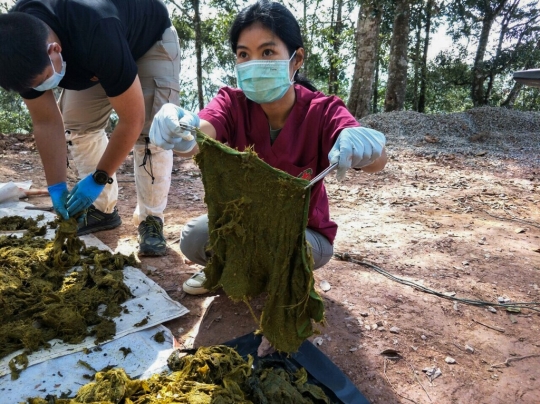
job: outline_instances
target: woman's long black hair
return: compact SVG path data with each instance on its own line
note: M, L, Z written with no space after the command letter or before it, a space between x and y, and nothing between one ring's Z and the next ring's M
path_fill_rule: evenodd
M261 0L254 4L243 9L236 17L230 29L229 38L232 50L236 54L238 39L243 30L254 23L259 22L264 26L270 30L284 42L287 47L290 57L299 48L304 46L300 28L296 19L290 11L280 3L267 0ZM317 91L314 85L305 77L297 72L294 77L295 82L313 91Z

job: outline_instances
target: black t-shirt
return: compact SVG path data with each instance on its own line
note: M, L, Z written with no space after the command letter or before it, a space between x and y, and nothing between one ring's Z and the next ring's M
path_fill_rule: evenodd
M98 83L97 78L109 97L119 96L130 87L137 73L136 60L142 56L161 38L163 33L171 24L166 7L160 0L19 0L11 10L30 14L44 21L58 36L61 42L63 59L66 63L66 73L59 86L66 89L77 90L87 89ZM24 98L31 99L39 97L43 93L32 89L21 94Z

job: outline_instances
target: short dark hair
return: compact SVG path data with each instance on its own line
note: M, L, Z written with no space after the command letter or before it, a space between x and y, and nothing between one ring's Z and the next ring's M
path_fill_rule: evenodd
M47 25L36 17L22 12L11 12L0 15L0 86L8 91L22 92L31 88L32 81L51 63L46 48L49 29Z
M234 20L229 33L229 38L231 47L234 53L236 53L239 37L242 31L253 24L258 22L271 31L283 41L287 47L290 57L299 48L304 48L300 27L297 20L289 10L280 3L267 0L261 0L256 3L241 10ZM297 83L313 91L317 91L315 87L308 79L296 72L294 79Z

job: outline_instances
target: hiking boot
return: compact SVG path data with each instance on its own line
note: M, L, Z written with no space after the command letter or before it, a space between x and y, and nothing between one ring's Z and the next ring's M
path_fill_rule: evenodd
M139 224L138 228L139 236L139 255L146 256L161 256L165 255L167 250L166 241L163 235L163 222L159 217L151 216L147 216L147 218Z
M186 281L184 282L183 287L184 292L191 295L197 295L204 294L209 292L209 290L204 288L203 285L206 280L206 277L203 271L196 273L192 276Z
M116 206L112 212L108 214L101 211L95 208L92 204L88 209L84 221L80 223L78 228L77 235L80 236L104 230L114 229L122 224L121 216L120 218Z

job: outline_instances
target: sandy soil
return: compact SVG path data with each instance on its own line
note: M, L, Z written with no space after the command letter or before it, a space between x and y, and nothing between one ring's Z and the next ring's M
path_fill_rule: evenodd
M370 175L352 171L345 182L339 184L330 176L326 181L331 200L331 215L339 225L335 248L345 260L336 258L315 273L317 287L324 299L326 310L326 325L321 327L317 344L372 403L537 403L540 380L539 306L522 308L518 313L500 305L518 302L540 302L540 167L537 156L526 150L522 152L524 158L505 159L489 153L453 154L422 153L422 143L394 150L389 142L389 163L383 172ZM177 247L181 228L190 219L205 212L204 193L199 170L192 160L175 158L172 186L165 221L165 232L170 248L167 256L159 258L141 258L141 265L151 278L190 310L189 314L167 324L181 345L190 347L220 343L253 331L257 326L244 303L234 303L222 294L195 297L183 294L181 284L199 268L185 261ZM0 182L32 180L35 188L45 187L42 167L30 135L5 135L0 138L3 160ZM126 253L137 250L136 229L130 220L136 202L131 157L117 174L121 189L118 207L124 222L118 229L95 234L113 249ZM39 206L51 205L48 197L31 197L29 202ZM331 285L325 293L319 286L324 280ZM433 380L428 373L438 369L441 375ZM70 171L70 183L75 184L76 174ZM252 303L257 311L262 305L257 300Z

